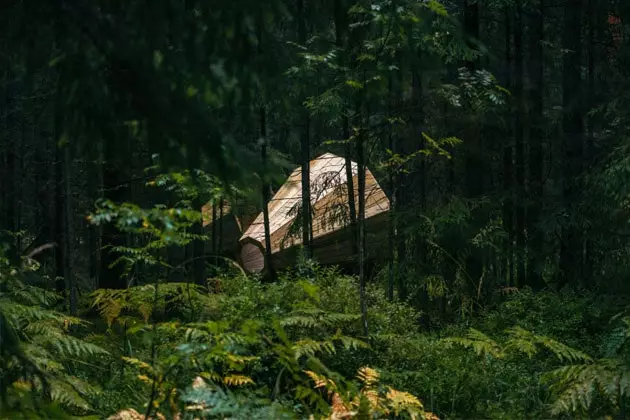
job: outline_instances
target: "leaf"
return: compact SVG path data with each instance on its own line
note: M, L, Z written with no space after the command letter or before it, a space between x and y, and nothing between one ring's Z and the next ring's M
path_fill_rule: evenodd
M444 5L440 2L437 0L429 0L424 3L424 4L428 9L440 16L448 16L448 12Z
M241 386L250 384L254 384L254 381L250 377L242 375L230 375L223 378L223 381L226 385L231 386Z

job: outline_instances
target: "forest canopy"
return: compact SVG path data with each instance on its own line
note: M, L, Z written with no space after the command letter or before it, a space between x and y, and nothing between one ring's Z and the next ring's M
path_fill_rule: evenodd
M0 7L0 194L0 418L109 418L114 419L307 418L626 418L630 407L629 221L630 177L630 3L618 0L268 0L38 1L5 1ZM334 170L317 166L322 156L335 158Z

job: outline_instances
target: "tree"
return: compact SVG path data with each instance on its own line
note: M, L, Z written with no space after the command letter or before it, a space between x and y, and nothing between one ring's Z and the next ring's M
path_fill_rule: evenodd
M565 5L564 12L563 48L566 52L563 58L562 94L563 102L563 120L562 118L564 161L563 197L568 217L563 227L560 254L560 270L559 287L571 282L578 283L582 281L583 258L582 253L582 239L579 216L579 178L582 174L583 140L582 79L581 75L582 57L582 1L572 0Z

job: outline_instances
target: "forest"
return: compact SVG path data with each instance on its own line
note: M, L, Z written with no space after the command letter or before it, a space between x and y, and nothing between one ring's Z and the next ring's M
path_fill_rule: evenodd
M190 420L195 419L630 419L630 104L630 1L620 0L156 0L8 0L0 4L0 258L0 419Z

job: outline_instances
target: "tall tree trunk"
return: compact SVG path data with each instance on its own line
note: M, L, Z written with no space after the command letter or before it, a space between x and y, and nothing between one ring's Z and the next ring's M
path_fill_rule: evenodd
M411 135L410 144L413 144L414 149L418 147L423 150L426 146L426 142L423 135L424 129L423 84L423 76L420 68L422 61L422 55L419 47L416 46L412 34L412 30L408 35L408 41L412 56L410 60L411 66L411 90L412 96ZM413 205L417 211L424 212L426 208L426 178L427 172L426 168L427 160L425 156L420 156L418 165L408 177L411 189L414 191L414 196ZM416 231L414 236L413 259L416 266L415 275L420 276L427 274L423 272L426 262L427 247L426 239L423 231ZM422 308L426 308L429 304L429 299L428 288L425 287L420 290L418 300Z
M589 18L588 23L588 79L586 101L584 108L587 112L596 107L598 102L596 91L596 71L595 67L598 57L596 46L599 42L597 30L601 24L600 20L601 10L598 0L588 0L588 7L587 14ZM584 275L588 285L592 286L594 281L593 277L594 247L592 236L594 232L590 231L588 227L584 233L585 240L584 249ZM594 139L597 128L596 116L590 114L587 120L586 161L590 167L595 163L596 159Z
M266 115L264 107L261 106L259 110L260 135L262 140L261 151L261 157L263 166L262 201L265 248L265 266L267 270L267 274L270 280L275 280L276 274L273 266L272 255L272 247L270 235L270 224L268 206L270 199L270 186L268 180L267 144L266 131Z
M310 186L311 182L310 177L310 154L309 150L310 136L309 128L310 124L310 120L308 115L308 111L304 110L304 131L301 142L301 200L302 222L302 243L304 255L306 259L312 258L312 252L311 239L312 235L311 212L311 207Z
M211 215L212 215L211 236L211 250L214 256L217 252L218 240L217 234L218 236L217 211L217 205L213 196Z
M97 139L90 149L89 153L91 158L88 170L88 194L91 200L90 207L90 211L92 211L94 202L102 197L102 143L100 139ZM96 286L98 284L99 269L101 262L101 226L88 226L89 266L89 276Z
M57 101L55 112L55 134L54 138L55 148L55 201L55 211L55 232L54 237L58 244L55 250L55 288L57 293L67 298L66 293L66 277L64 259L66 244L65 245L66 236L64 230L64 216L65 212L64 203L64 183L63 164L64 166L63 151L58 143L61 136L61 121L62 115L59 103Z
M513 200L513 157L512 136L511 121L506 124L505 131L505 144L503 150L503 191L504 195L503 212L503 227L507 234L505 250L506 255L505 262L505 271L506 281L508 285L514 285L513 262L513 245L514 233ZM505 59L504 82L505 86L511 86L512 82L512 32L511 17L512 13L509 6L505 6Z
M194 283L198 285L206 285L206 272L205 249L205 242L201 239L193 239L191 246L191 258ZM197 190L195 198L193 200L192 204L195 210L201 212L204 204L205 204L202 199L202 185L197 176L195 171L199 169L199 160L195 157L190 163L190 167L189 168L193 177L193 184ZM191 233L198 236L203 236L203 222L201 216L191 227ZM196 153L191 154L196 155ZM213 225L215 224L213 220Z
M344 150L345 168L347 180L348 201L349 213L349 222L351 238L351 246L352 256L357 255L358 249L357 244L358 234L356 228L357 217L356 210L356 202L354 192L354 184L352 166L352 147L350 143L350 134L348 110L345 110L342 120L342 134L344 141ZM336 46L340 49L346 49L340 55L341 66L345 65L350 53L348 43L348 25L346 3L342 0L335 0L334 7Z
M465 140L469 146L467 150L465 163L466 183L466 194L469 199L474 200L482 196L483 192L484 178L484 163L482 159L482 146L481 142L480 129L476 121L471 121L467 130ZM464 11L464 24L470 48L477 50L476 44L479 40L479 2L475 0L466 0ZM470 253L466 260L466 270L469 277L474 281L480 281L483 271L482 260L477 249L472 248ZM472 72L478 69L479 66L478 59L466 61L467 68ZM467 292L470 297L474 296L475 292L475 285L467 281Z
M302 243L305 259L312 258L311 236L312 238L310 183L311 185L310 174L310 119L307 108L301 111L303 121L302 134L300 146L301 150L301 200L302 222ZM301 45L306 45L306 18L304 8L304 0L297 0L298 26L298 40Z
M396 286L398 298L403 301L407 299L407 289L406 276L404 272L408 259L407 238L406 228L407 224L405 212L409 203L408 184L408 179L407 174L403 171L399 171L396 175L395 183L397 187L393 193L393 199L395 202L396 212L394 216L396 232L396 256L397 260L396 269ZM410 152L406 141L400 140L396 146L396 152L402 156ZM398 71L398 82L402 89L405 83L403 71ZM401 106L403 101L401 94L399 100Z
M3 115L5 119L6 152L6 170L7 178L3 180L5 194L4 209L4 228L10 233L15 233L17 229L16 218L16 186L17 182L16 175L16 170L17 150L15 138L16 118L16 99L17 93L15 87L15 83L10 83L5 90L5 107ZM14 237L9 237L10 241L9 245L8 256L12 264L19 265L19 256ZM12 73L9 67L6 74L7 79L11 78Z
M349 221L351 240L351 247L352 255L356 256L358 252L358 246L357 242L358 238L357 223L357 210L355 197L354 178L352 167L352 147L350 141L350 134L348 116L343 116L343 135L345 143L344 148L344 152L345 166L347 182L349 217Z
M223 246L224 248L223 239L223 227L224 205L224 199L222 195L220 198L219 208L218 231L218 252L222 254L223 256Z
M357 221L358 233L359 271L360 293L361 315L364 336L368 336L367 302L366 291L366 264L365 229L365 195L366 189L365 184L366 172L364 142L364 133L363 120L361 115L359 115L360 122L360 131L356 141L357 155L358 177L358 217Z
M529 47L530 55L528 62L528 74L530 82L529 99L530 104L529 169L530 174L529 185L530 204L527 210L527 229L529 237L528 245L527 282L534 290L539 290L545 286L542 275L544 236L539 226L541 209L543 202L543 139L544 133L543 128L544 120L543 116L544 78L543 46L544 34L544 20L545 4L544 0L538 0L538 10L534 10L530 22Z
M390 198L390 205L388 231L388 273L387 296L390 301L394 299L395 267L396 263L395 258L396 234L395 216L396 208L396 202L395 198L396 192L396 174L393 166L389 166L388 179ZM395 131L392 124L390 127L388 142L388 148L394 155L396 152L396 143L393 131ZM390 75L389 84L389 92L390 96L389 107L390 118L393 113L393 79Z
M477 127L472 127L467 134L466 142L471 146L467 151L465 165L466 169L467 191L468 198L477 198L482 194L483 182L483 173L479 156L479 139ZM466 0L464 11L464 24L469 47L475 50L477 49L475 45L479 38L479 3L475 0ZM465 62L467 68L471 71L475 71L478 67L478 63L476 59Z
M68 218L66 205L68 190L66 187L65 171L67 166L66 161L67 157L65 153L69 145L62 145L64 125L63 94L60 82L56 87L53 115L53 140L55 148L55 235L58 245L55 250L55 284L56 292L65 297L65 304L68 304L66 292L66 286L71 274L66 271L70 268L66 257L70 248L67 242L69 236L65 226ZM62 67L59 76L60 81L65 73Z
M581 174L583 154L583 124L581 68L582 60L582 39L581 34L582 0L569 0L566 4L564 11L563 47L566 52L563 58L563 119L564 175L563 189L564 205L570 218L563 228L560 255L560 274L558 285L560 288L569 282L581 282L582 254L582 247L581 232L575 221L579 216L579 199L577 178Z
M74 249L75 249L73 216L74 216L72 199L71 176L71 171L72 165L70 149L70 143L63 145L63 166L64 214L64 225L63 255L64 273L69 291L69 306L70 314L74 316L77 312L77 281L74 264Z
M525 240L525 177L523 116L524 111L523 84L523 12L521 0L517 0L516 5L516 9L514 31L514 59L515 63L514 70L513 88L514 98L516 102L514 109L515 157L516 183L516 194L515 211L516 209L515 231L517 251L516 269L516 285L521 286L525 280L525 262L524 258L526 245Z

